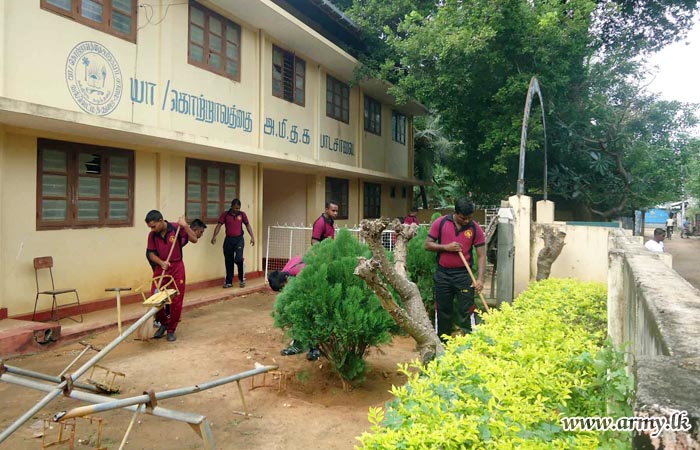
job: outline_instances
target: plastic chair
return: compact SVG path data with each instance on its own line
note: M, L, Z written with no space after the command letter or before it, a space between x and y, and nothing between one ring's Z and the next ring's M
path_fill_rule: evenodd
M60 319L58 312L59 307L64 307L74 305L80 305L79 295L75 288L56 289L52 270L53 266L53 258L50 256L38 257L33 260L35 275L37 293L36 293L34 309L32 320L34 320L36 313L39 297L42 295L48 295L52 297L51 318L52 321L59 321ZM51 290L40 290L40 286L39 282L40 272L48 269L51 282ZM68 293L74 293L76 302L59 305L57 296ZM83 322L83 315L80 313L80 320L77 320L69 316L67 317L76 322Z

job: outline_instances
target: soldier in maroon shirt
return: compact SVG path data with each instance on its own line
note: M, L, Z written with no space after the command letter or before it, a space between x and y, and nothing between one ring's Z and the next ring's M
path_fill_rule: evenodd
M325 203L325 212L314 221L312 228L311 244L315 245L327 238L334 239L335 233L334 222L338 215L339 211L339 203L334 200L330 200ZM319 360L321 354L320 350L317 345L309 349L307 359L311 361ZM299 350L295 345L295 340L289 347L282 351L282 354L286 356L295 354L295 350Z
M243 226L244 224L250 236L250 245L255 246L255 240L252 228L245 212L241 211L241 201L237 198L232 200L230 209L222 213L215 228L211 241L212 245L216 243L216 237L220 230L222 225L225 225L225 233L226 237L223 246L223 251L225 259L226 276L225 281L224 288L228 288L232 287L234 272L234 263L238 268L239 284L240 288L245 287L244 258L243 254L245 245L245 241L243 235Z
M434 274L434 296L437 313L437 336L450 335L453 327L453 310L457 311L457 324L466 334L471 332L471 314L474 310L474 293L482 291L484 284L485 254L485 236L483 230L471 217L475 208L467 197L457 200L453 214L440 217L432 223L425 245L426 250L438 253L438 267ZM458 253L462 252L467 261L471 265L472 246L476 248L478 260L478 277L474 284Z
M201 219L195 217L190 223L190 227L199 241L200 237L201 238L207 226ZM151 261L147 250L147 257L152 269L159 266ZM170 316L170 305L166 304L164 308L167 316ZM158 320L154 320L154 327L159 328L162 324Z
M182 249L188 242L196 243L198 239L196 234L187 223L184 217L180 217L177 223L166 222L158 210L152 210L146 215L145 222L151 230L147 239L147 255L150 261L155 264L153 271L154 281L152 285L152 295L158 287L155 280L163 274L172 276L179 292L171 301L169 316L164 308L158 311L155 319L162 324L156 332L153 337L157 339L161 338L167 333L167 340L171 342L176 340L175 332L180 319L185 291L185 270Z
M418 226L420 223L417 217L418 211L417 207L413 207L410 211L408 216L405 217L402 223L408 225L416 223Z
M325 210L323 214L317 218L313 224L311 242L312 245L316 244L327 238L333 239L335 234L334 221L337 218L339 210L339 206L337 202L333 200L331 200L325 203Z
M281 271L277 270L271 272L268 276L268 282L273 291L279 292L286 285L288 278L297 276L299 273L305 266L301 256L297 255L291 258L282 269Z

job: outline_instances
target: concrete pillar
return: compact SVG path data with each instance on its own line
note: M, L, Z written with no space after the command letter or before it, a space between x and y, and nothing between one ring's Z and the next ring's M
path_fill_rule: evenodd
M8 180L4 173L7 169L6 158L7 157L5 128L0 124L0 204L7 205L8 203L4 197L5 193L10 194L13 189L4 189L4 185L3 180ZM0 319L7 318L7 300L9 296L7 292L7 285L3 282L4 286L0 287ZM4 254L5 249L4 244L5 239L0 239L0 280L7 280L6 268ZM11 213L6 217L4 213L5 209L0 208L0 236L5 236L5 222L10 219Z
M307 225L311 226L313 223L325 209L325 177L321 175L316 175L312 174L307 176Z
M513 297L513 271L514 259L513 230L514 214L512 209L507 201L501 201L501 206L498 212L498 235L497 258L497 292L496 296L498 305L504 302L512 303Z
M497 252L498 256L497 265L497 304L499 305L504 302L512 303L513 297L513 264L514 260L513 235L513 224L510 221L506 222L499 222L498 229L498 241Z
M547 200L541 200L536 203L536 215L537 219L536 222L540 224L550 224L554 222L555 205L554 202Z
M264 214L263 210L264 200L264 165L261 163L257 163L255 195L255 206L254 204L256 220L254 225L254 229L256 240L256 244L253 249L255 256L255 266L256 270L264 270L264 267L262 263L264 256L263 238L264 236Z
M514 245L515 249L514 260L514 296L516 297L527 288L531 278L530 259L531 261L531 227L532 201L531 197L523 195L517 195L509 197L508 201L514 212L515 217L514 224Z

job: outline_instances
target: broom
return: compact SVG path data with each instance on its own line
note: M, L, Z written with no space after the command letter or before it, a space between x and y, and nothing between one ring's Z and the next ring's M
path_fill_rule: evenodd
M470 276L475 286L476 284L476 280L471 269L471 268L468 263L462 252L458 252L458 253ZM490 312L490 308L486 302L484 297L481 291L478 292L478 293L484 307L487 313Z
M146 321L139 327L138 332L138 339L145 341L149 340L152 336L153 322L153 316L150 319ZM177 242L180 229L179 224L176 230L175 237L173 241L167 257L166 262L169 262L175 246ZM162 281L165 275L165 271L164 269L156 282L156 287L155 292L158 292L161 286Z

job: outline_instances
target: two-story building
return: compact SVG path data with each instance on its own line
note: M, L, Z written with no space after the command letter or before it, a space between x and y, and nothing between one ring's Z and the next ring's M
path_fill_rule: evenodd
M340 201L339 226L353 226L364 218L405 216L410 205L413 179L412 117L426 112L418 102L396 105L385 84L376 80L352 82L358 62L353 54L362 44L354 24L326 0L168 0L151 4L127 0L0 0L0 316L25 317L33 311L35 287L33 258L52 255L61 285L77 287L83 303L110 297L103 290L111 286L138 286L152 276L144 256L148 229L143 221L148 210L159 209L168 220L200 218L210 225L202 241L185 249L188 284L220 284L224 277L221 244L210 245L211 227L233 198L240 198L255 232L258 245L246 248L246 271L261 272L267 225L282 223L309 224L323 212L326 199ZM46 310L51 303L44 301L38 309Z

